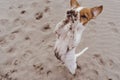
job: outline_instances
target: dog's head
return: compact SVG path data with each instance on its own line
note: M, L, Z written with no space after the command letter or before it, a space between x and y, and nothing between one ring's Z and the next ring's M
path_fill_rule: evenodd
M102 11L103 10L103 6L102 5L91 8L81 7L79 3L78 4L77 0L70 0L70 4L72 9L76 11L78 14L78 16L77 16L79 20L80 23L82 23L82 25L86 25L88 22L89 21L92 19L96 18Z

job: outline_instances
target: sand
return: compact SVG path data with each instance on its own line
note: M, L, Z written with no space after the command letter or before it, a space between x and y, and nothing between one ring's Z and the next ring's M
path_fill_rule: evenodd
M107 1L103 0L79 0L83 6L90 7L96 6L101 4L104 6L104 10L101 15L99 15L96 19L92 20L86 25L86 29L83 34L81 43L78 47L77 51L79 51L88 46L89 47L88 51L83 54L77 61L79 66L80 66L76 71L76 76L71 75L65 66L58 60L55 58L53 50L55 42L55 34L53 34L53 29L54 31L55 26L60 20L64 18L65 13L68 8L69 10L69 0L0 0L0 80L120 80L120 21L120 0L111 0Z

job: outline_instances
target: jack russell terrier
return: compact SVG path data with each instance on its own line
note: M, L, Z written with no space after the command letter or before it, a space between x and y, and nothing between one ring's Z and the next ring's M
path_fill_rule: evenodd
M56 34L57 38L56 43L54 49L55 56L61 61L62 61L72 74L76 74L75 73L77 66L76 59L88 49L88 47L84 49L80 52L76 54L76 49L81 39L82 34L85 29L85 25L92 19L97 17L102 11L103 10L103 6L102 5L100 6L95 7L91 8L89 8L81 7L79 3L75 0L72 0L70 1L71 9L67 11L65 19L58 23L55 29L54 33Z

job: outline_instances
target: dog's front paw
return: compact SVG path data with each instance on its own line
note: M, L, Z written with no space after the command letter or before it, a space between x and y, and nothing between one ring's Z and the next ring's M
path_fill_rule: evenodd
M77 21L78 17L77 15L79 14L74 10L69 10L66 12L67 18L68 19L74 23L74 21Z

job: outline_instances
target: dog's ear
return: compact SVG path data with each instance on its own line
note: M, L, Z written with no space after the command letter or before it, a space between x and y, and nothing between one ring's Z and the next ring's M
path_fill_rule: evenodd
M101 6L99 6L91 8L91 11L93 15L93 18L95 18L102 12L103 8L102 4Z
M70 0L70 4L72 8L76 8L80 6L80 5L77 0Z

